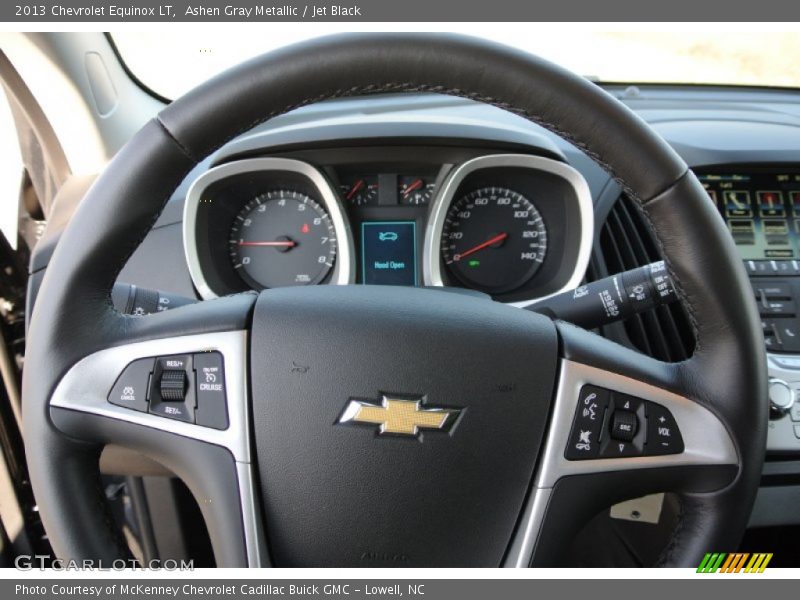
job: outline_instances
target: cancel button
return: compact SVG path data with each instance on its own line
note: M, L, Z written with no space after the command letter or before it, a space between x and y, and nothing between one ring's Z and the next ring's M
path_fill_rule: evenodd
M196 381L196 397L197 407L195 413L195 424L218 429L228 429L228 421L223 361L221 354L217 352L194 354L194 365Z

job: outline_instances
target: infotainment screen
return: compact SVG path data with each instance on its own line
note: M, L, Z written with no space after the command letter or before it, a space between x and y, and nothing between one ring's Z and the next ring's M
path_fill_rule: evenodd
M706 173L697 175L724 218L743 259L790 259L800 257L800 173L755 171L734 173Z
M412 221L384 221L380 222L362 222L361 231L362 280L364 284L416 286L417 282L416 255L416 223Z

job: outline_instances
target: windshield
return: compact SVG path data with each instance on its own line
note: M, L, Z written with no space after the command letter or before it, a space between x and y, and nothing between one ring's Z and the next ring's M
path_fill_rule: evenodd
M782 87L800 87L800 36L797 32L748 24L748 29L737 30L729 24L708 23L673 25L668 32L637 24L637 31L621 31L603 24L498 23L447 24L449 31L487 38L537 54L579 73L602 82L713 84ZM274 27L239 27L222 25L213 30L206 28L155 33L113 32L112 36L127 66L145 85L164 97L175 98L222 70L264 52L292 43L335 32L336 24L285 23ZM442 24L400 24L394 31L442 31ZM366 25L363 31L376 31L382 28Z

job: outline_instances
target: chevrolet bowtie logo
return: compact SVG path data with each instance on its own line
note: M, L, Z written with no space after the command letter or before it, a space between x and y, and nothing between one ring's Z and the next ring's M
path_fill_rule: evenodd
M430 407L422 407L422 399L401 399L383 395L379 405L368 401L351 399L337 422L344 423L366 425L379 425L379 434L388 434L414 436L418 435L421 429L442 430L446 431L450 429L461 411L457 409L450 409Z

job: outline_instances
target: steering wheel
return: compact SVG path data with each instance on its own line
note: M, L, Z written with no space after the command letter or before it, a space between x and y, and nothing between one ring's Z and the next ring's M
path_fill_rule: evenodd
M31 480L45 528L59 558L110 561L128 557L128 550L112 519L100 484L98 458L104 444L123 445L162 463L184 481L200 504L218 566L562 566L569 542L590 517L617 501L656 492L674 492L680 500L679 522L658 564L694 567L706 551L734 550L744 531L757 490L764 458L768 409L766 364L761 329L751 289L730 237L703 188L676 153L638 117L597 85L536 57L492 43L450 35L337 35L275 51L229 70L167 106L120 151L88 193L62 237L43 279L30 326L23 389L24 430ZM687 361L667 365L576 327L483 298L429 289L354 286L293 287L225 297L139 318L115 312L109 294L120 270L151 227L170 195L199 161L236 136L279 114L332 97L432 91L492 104L542 125L583 150L619 181L652 226L696 336L696 350ZM215 375L224 424L213 427L149 412L138 389L128 390L145 410L108 402L117 378L129 367L161 381L162 400L169 406L164 373L178 371L183 393L203 374ZM610 435L617 421L597 430L587 419L598 411L610 419L627 407L639 443Z

